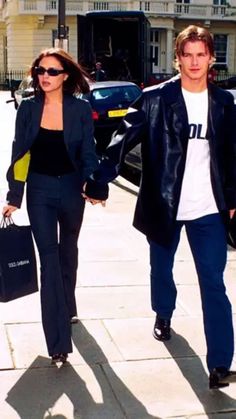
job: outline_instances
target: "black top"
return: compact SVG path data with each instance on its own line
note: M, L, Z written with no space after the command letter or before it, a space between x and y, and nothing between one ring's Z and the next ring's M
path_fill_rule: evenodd
M30 165L29 170L34 172L51 176L58 176L73 172L75 169L69 157L65 144L64 139L64 135L62 130L53 130L40 127L39 132L30 150L31 154Z

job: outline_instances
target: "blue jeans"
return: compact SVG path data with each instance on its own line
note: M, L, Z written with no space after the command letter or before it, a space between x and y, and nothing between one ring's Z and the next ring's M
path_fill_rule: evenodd
M221 366L230 367L232 361L234 349L234 341L232 320L231 305L226 294L223 278L223 273L226 265L227 251L226 231L220 215L218 214L213 214L193 220L182 222L176 222L175 233L171 245L167 248L149 240L150 248L151 280L151 297L152 309L162 318L167 319L171 319L175 307L177 292L172 273L175 253L178 246L182 226L185 225L188 240L194 260L199 282L202 304L204 328L207 346L207 364L209 370ZM191 294L189 298L191 302Z
M49 356L58 353L67 353L72 352L70 317L77 314L75 295L75 291L78 262L78 253L77 242L83 218L84 208L84 200L81 195L82 184L77 172L58 177L48 176L34 173L30 173L27 180L27 209L35 241L39 252L41 268L41 298L42 320Z

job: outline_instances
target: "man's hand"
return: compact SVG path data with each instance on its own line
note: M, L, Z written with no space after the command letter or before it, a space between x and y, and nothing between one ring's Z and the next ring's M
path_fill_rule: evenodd
M82 195L84 199L88 202L89 202L93 205L99 204L100 203L104 208L106 205L106 201L104 200L100 200L92 198L91 198L85 194L85 193L87 182L83 185L83 191Z
M2 214L3 216L10 217L14 211L18 209L17 207L11 205L7 205L3 207Z

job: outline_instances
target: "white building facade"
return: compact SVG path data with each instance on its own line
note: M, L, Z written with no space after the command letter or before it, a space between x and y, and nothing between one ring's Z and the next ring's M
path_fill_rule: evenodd
M143 11L150 23L151 27L150 48L152 60L152 73L172 73L173 51L174 39L177 33L190 24L197 24L205 26L213 33L216 51L217 63L220 69L226 70L230 73L236 73L236 0L230 0L230 4L225 0L170 0L166 1L156 0L146 1L126 0L98 1L66 0L66 25L68 29L69 51L77 60L78 56L77 23L77 15L84 15L89 11ZM58 0L0 0L0 71L10 71L27 70L33 59L42 49L52 46L57 32Z

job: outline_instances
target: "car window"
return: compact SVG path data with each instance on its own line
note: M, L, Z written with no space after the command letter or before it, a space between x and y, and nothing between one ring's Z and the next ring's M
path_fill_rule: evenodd
M108 88L94 89L91 93L91 103L92 107L109 107L115 105L115 106L120 105L128 105L136 99L141 93L139 89L134 86L126 86L122 87L116 87Z
M29 75L28 77L24 78L21 82L18 88L18 90L24 90L28 88L32 87L32 79Z

